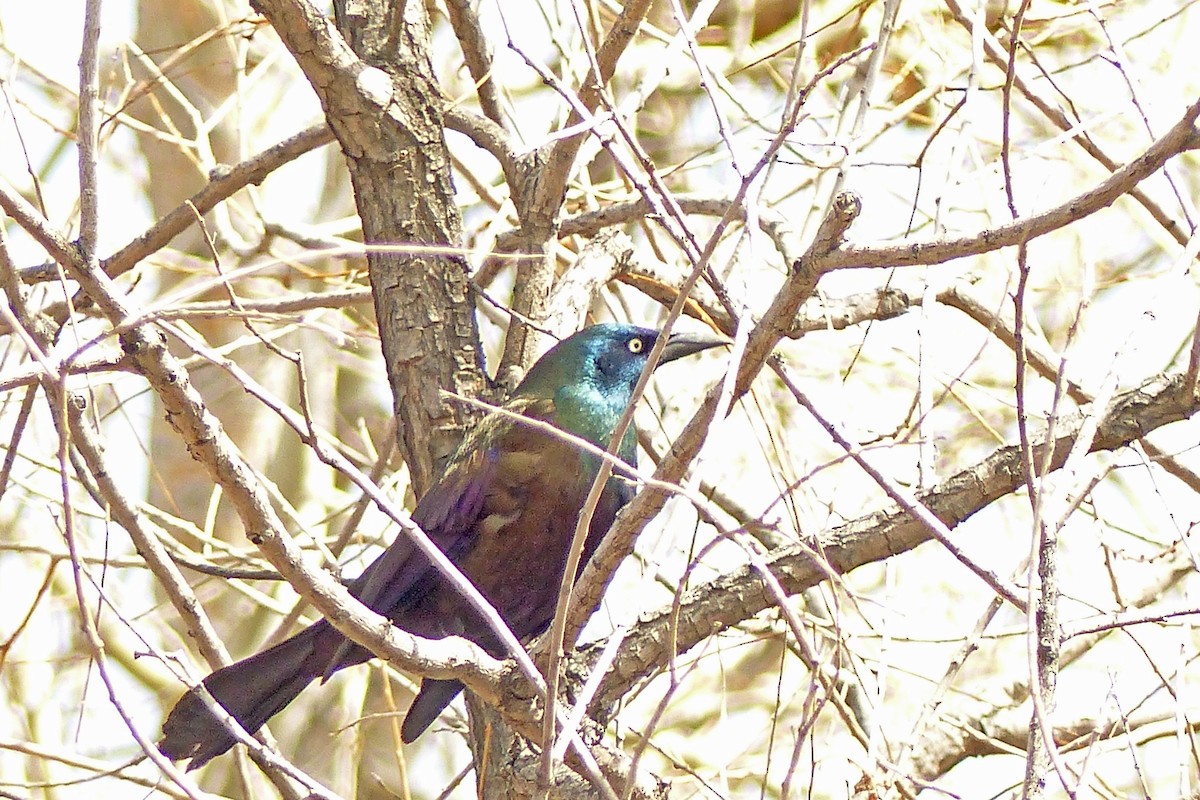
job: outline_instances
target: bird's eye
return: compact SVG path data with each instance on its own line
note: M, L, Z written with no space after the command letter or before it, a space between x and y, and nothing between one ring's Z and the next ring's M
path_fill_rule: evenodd
M634 354L639 354L644 350L645 346L644 340L640 338L632 338L627 345L629 351Z

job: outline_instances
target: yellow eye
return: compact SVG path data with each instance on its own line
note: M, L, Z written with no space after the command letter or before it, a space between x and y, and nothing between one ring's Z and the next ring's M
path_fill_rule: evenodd
M645 346L643 339L639 338L634 338L629 341L627 346L629 351L634 354L639 354L644 350Z

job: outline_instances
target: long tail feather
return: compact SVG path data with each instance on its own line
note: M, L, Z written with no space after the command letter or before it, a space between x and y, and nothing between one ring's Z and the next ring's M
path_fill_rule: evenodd
M462 690L464 685L454 680L438 680L425 678L422 682L420 690L406 714L401 730L401 736L404 743L412 743L427 729Z
M257 731L268 719L286 706L320 673L311 667L313 651L322 631L313 626L280 644L214 672L202 682L216 700L250 733ZM211 713L198 693L193 690L185 694L172 710L163 725L163 737L159 744L160 752L174 760L190 758L189 770L195 769L230 749L236 742L222 723Z

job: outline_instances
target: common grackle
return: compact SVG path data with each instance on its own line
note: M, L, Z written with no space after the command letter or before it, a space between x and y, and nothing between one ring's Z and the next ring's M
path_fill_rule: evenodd
M580 510L601 463L598 458L555 436L495 412L471 430L450 461L440 481L421 498L411 517L487 598L518 638L525 642L545 630L552 618L567 555ZM658 331L621 324L600 324L585 329L557 344L533 366L505 407L606 448L645 365ZM279 644L214 672L202 683L248 732L253 732L293 700L310 681L372 658L370 651L348 641L324 619ZM405 630L428 639L461 634L497 657L504 654L499 639L405 536L400 536L348 587L355 597ZM189 758L192 770L230 749L235 740L192 690L177 703L164 722L160 751L173 760ZM401 727L405 743L416 739L463 688L458 681L425 679ZM582 564L589 558L632 491L629 484L613 477L608 482L590 525ZM659 363L665 363L727 342L715 336L672 334ZM624 437L617 455L631 465L637 457L632 429Z

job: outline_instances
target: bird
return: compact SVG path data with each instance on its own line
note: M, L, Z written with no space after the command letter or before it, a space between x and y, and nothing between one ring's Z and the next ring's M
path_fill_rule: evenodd
M619 323L602 323L585 328L556 344L531 367L500 411L491 412L470 429L433 486L419 500L410 517L489 601L517 638L525 643L546 630L551 621L579 513L601 465L601 458L563 437L522 422L518 416L540 421L606 449L660 334L654 329ZM347 639L324 618L274 646L213 672L202 681L205 688L248 732L254 733L313 681L374 657L371 652ZM357 599L410 634L436 639L459 634L497 658L507 654L497 634L405 535L397 537L347 588ZM158 749L171 760L189 759L189 771L228 751L236 741L194 688L179 699L164 721ZM457 680L425 678L400 728L404 743L414 742L464 688ZM580 570L595 551L620 508L633 497L633 485L618 477L609 477L593 516L583 549ZM665 343L659 366L730 341L711 333L672 333ZM632 467L636 462L636 438L631 425L615 454Z

